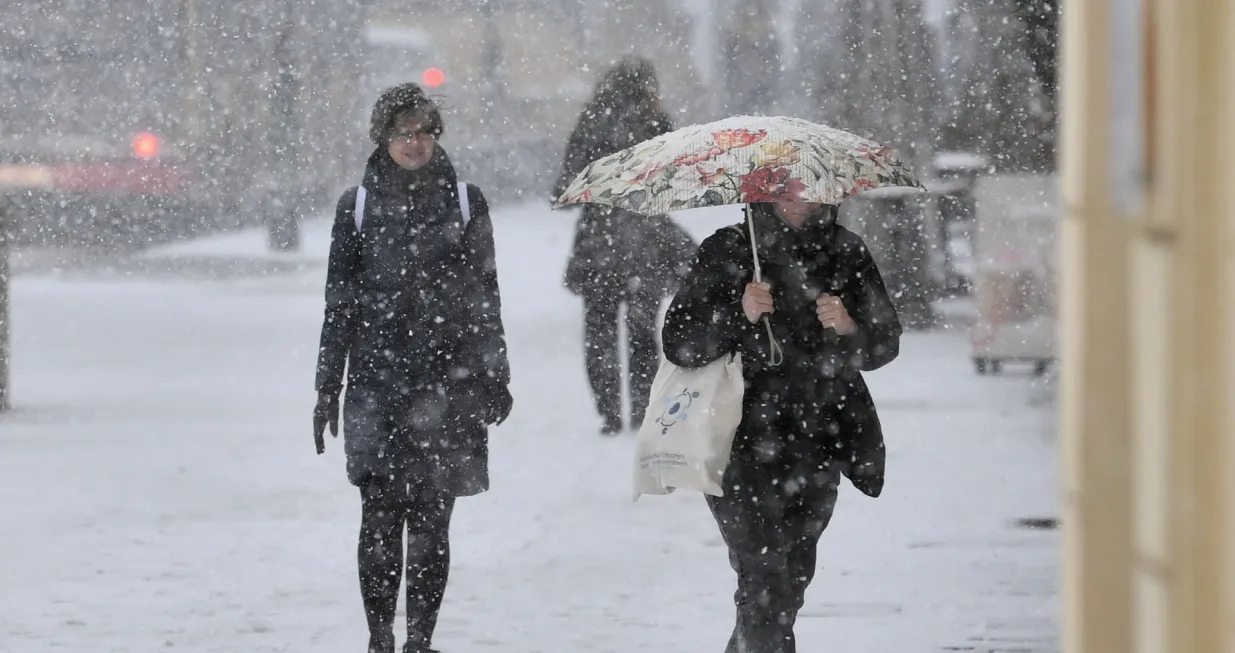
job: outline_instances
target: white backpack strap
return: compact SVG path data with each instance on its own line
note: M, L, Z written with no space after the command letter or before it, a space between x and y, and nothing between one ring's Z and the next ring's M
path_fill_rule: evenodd
M470 209L470 205L467 186L466 182L459 181L458 186L459 203L461 211L465 230L471 220Z
M363 186L359 186L357 190L354 208L354 219L357 231L360 233L364 219L364 210L367 191Z

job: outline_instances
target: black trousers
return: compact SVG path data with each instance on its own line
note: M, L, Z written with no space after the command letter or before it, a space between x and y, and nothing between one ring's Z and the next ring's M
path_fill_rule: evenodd
M362 519L358 547L359 580L370 634L369 653L393 653L395 649L393 629L401 577L406 570L406 606L408 639L404 651L418 653L429 649L447 583L450 562L449 541L449 525L456 499L430 487L399 487L388 479L379 478L361 487ZM403 555L405 529L407 533L405 570Z
M620 306L625 302L627 309L625 319L629 357L628 380L631 397L630 425L637 429L642 421L658 365L658 340L656 332L656 321L660 303L660 297L640 295L631 295L624 297L585 296L585 340L587 372L598 412L608 422L619 426L622 422L621 399L621 369L618 316Z
M838 494L839 472L828 468L762 464L735 460L726 471L723 497L708 496L707 501L729 552L730 563L737 575L736 623L725 653L795 653L796 645L793 630L797 615L804 603L806 591L816 571L818 540L830 521Z

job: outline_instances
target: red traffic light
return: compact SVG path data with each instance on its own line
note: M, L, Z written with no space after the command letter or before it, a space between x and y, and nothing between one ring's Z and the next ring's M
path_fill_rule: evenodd
M422 76L422 80L425 85L432 88L438 87L444 83L445 76L443 71L438 68L430 68L425 70Z
M144 132L137 135L132 142L132 148L135 155L143 159L151 159L158 155L160 144L159 140L155 135Z

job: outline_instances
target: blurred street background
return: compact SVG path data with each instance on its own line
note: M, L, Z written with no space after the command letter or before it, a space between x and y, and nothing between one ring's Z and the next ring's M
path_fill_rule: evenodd
M656 64L665 107L679 127L739 114L794 115L888 142L925 178L926 193L874 192L843 204L841 219L870 243L908 330L899 361L869 378L889 440L888 488L877 502L845 488L797 631L804 650L1055 653L1060 649L1056 397L1059 192L1057 162L1059 6L1057 0L284 0L16 0L0 9L0 261L0 428L0 553L0 651L358 651L365 629L353 576L358 502L343 473L341 441L314 457L308 438L330 221L339 192L358 183L368 152L368 111L382 88L415 80L440 98L446 125L442 146L492 203L517 408L492 435L493 492L460 503L454 528L456 561L437 642L448 653L496 650L601 652L723 650L731 613L731 573L702 499L679 495L629 504L632 439L597 440L584 376L580 306L560 285L576 214L547 208L567 137L601 73L623 54L644 54ZM698 240L741 216L719 208L674 215Z

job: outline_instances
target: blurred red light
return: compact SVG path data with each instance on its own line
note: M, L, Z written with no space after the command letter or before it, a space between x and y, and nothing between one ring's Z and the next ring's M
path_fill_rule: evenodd
M438 87L444 83L445 76L443 70L436 68L430 68L425 70L422 76L422 80L426 86L434 88Z
M135 137L132 144L132 148L135 155L144 159L151 159L158 155L160 144L159 140L155 135L148 133L141 133Z

